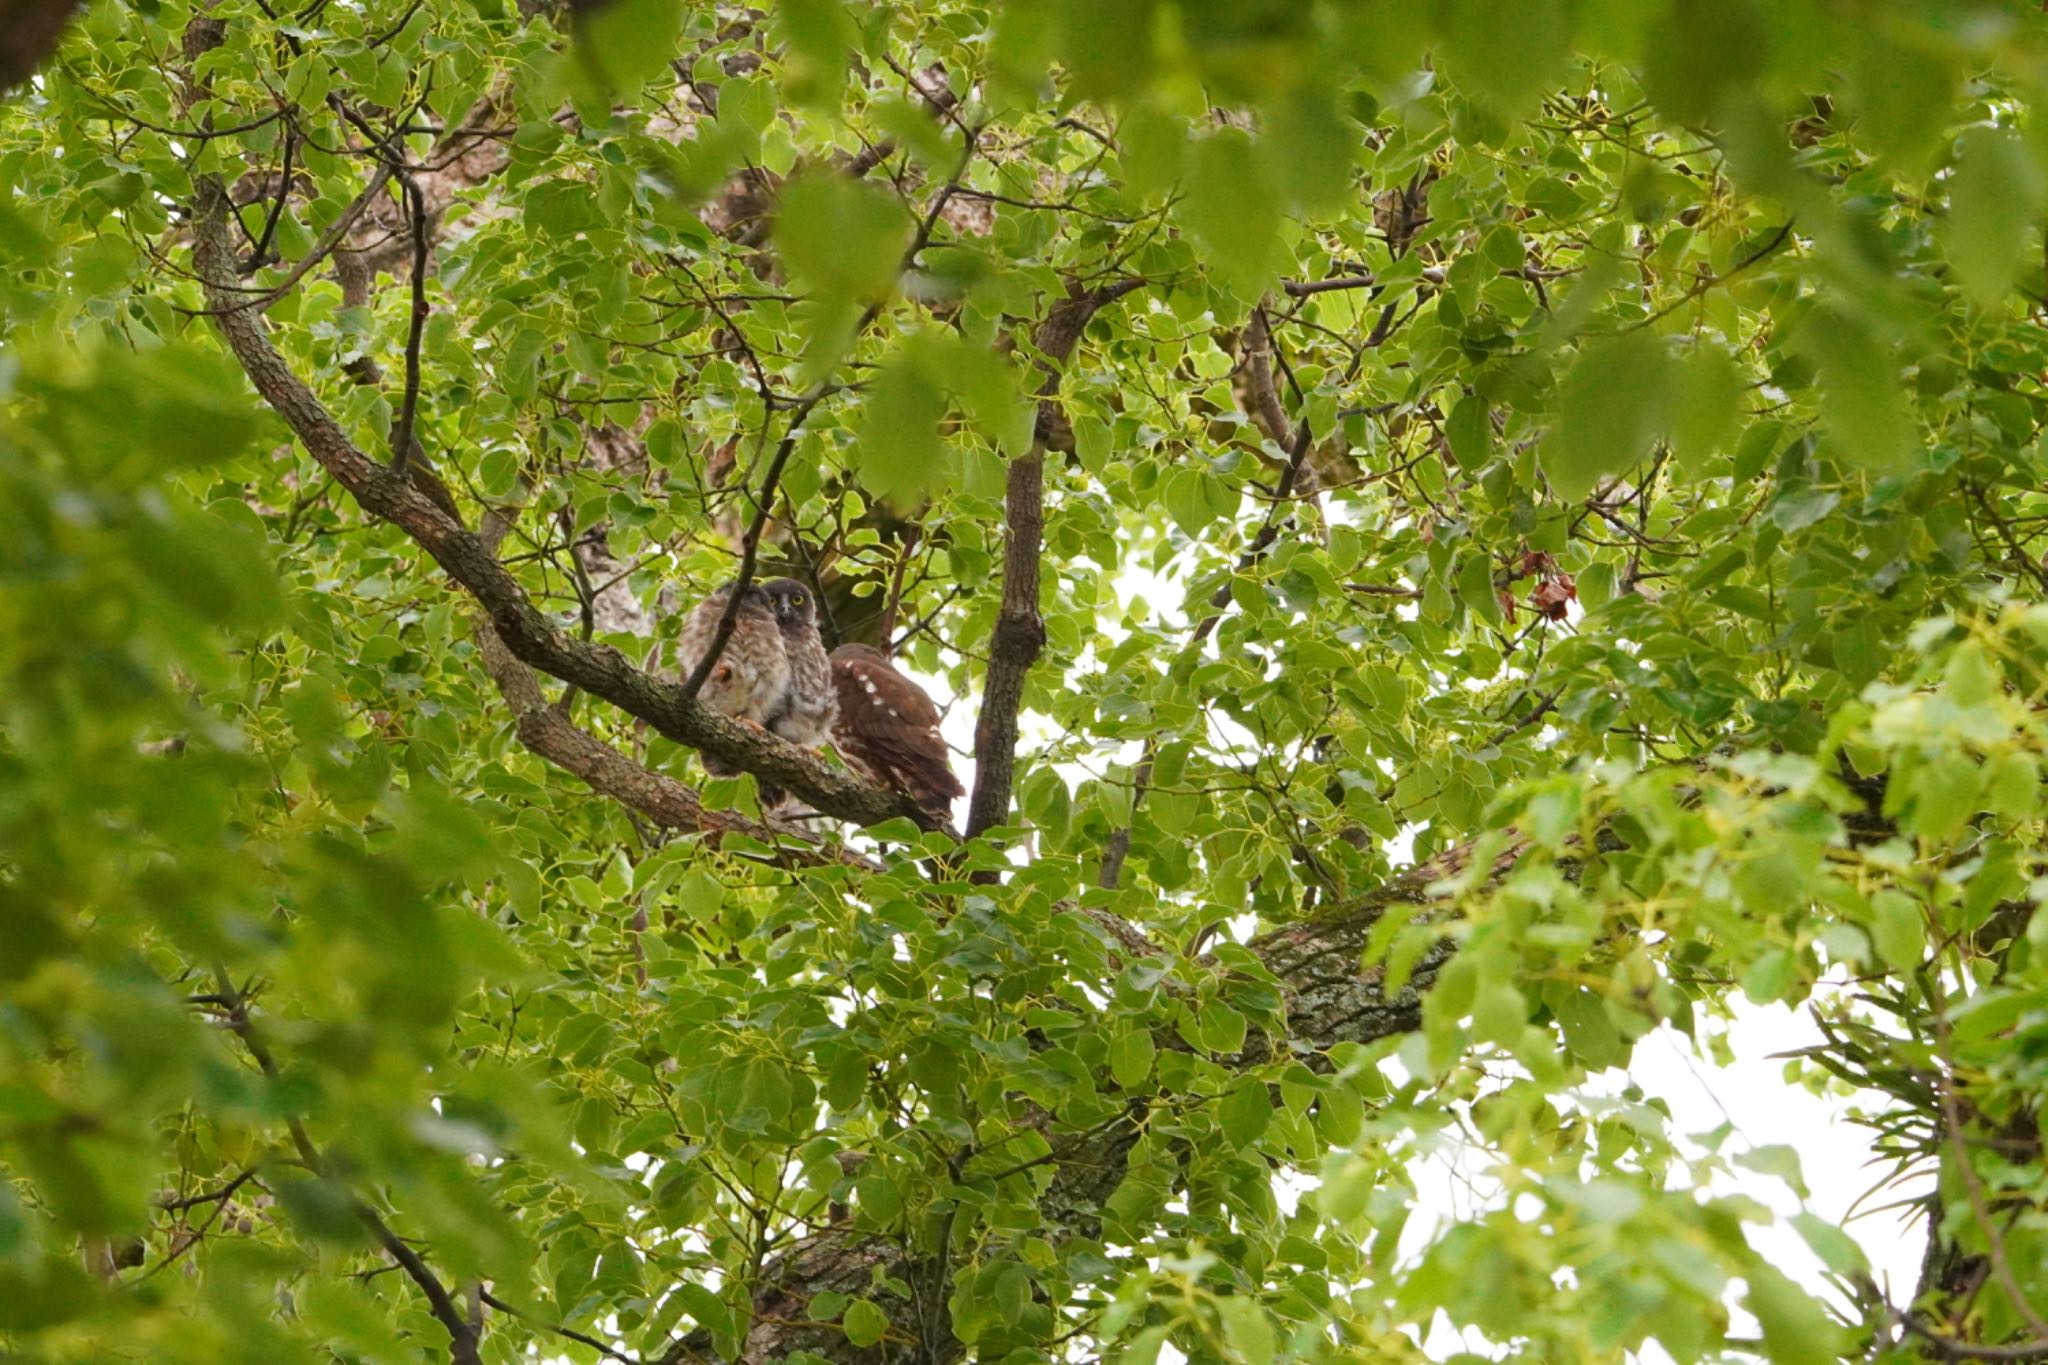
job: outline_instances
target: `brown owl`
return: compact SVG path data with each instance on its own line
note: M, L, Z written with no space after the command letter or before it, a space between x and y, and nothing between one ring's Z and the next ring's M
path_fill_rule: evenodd
M808 749L820 749L829 737L837 699L831 676L831 667L816 621L812 592L801 582L781 577L762 585L771 600L789 665L789 683L781 709L768 720L768 728L783 738Z
M783 708L790 686L790 665L772 600L761 584L748 585L728 640L697 698L710 708L756 728L764 728ZM721 588L700 602L683 625L677 652L681 677L688 678L709 649L729 598L730 588ZM713 755L703 754L706 771L718 776L733 776L739 769Z
M895 669L886 656L870 646L849 643L830 654L832 677L839 705L831 740L851 769L870 780L909 796L920 809L940 822L950 822L951 802L963 794L963 787L950 768L937 707L918 686Z

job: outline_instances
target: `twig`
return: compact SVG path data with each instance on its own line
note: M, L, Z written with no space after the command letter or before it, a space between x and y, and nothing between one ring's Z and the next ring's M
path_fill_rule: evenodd
M886 642L893 636L904 587L904 580L911 555L914 551L918 540L918 528L913 524L904 537L892 569L889 586L877 632L880 638Z
M352 1193L349 1197L353 1209L379 1243L428 1299L429 1311L449 1334L452 1365L480 1365L478 1325L467 1321L444 1285L414 1250L399 1238L368 1203ZM274 1081L280 1073L276 1062L255 1026L245 998L224 966L215 968L216 990L228 1005L230 1023L261 1071ZM314 1174L324 1174L324 1160L298 1116L287 1116L286 1124L302 1162Z
M306 256L287 271L284 277L272 286L252 293L249 297L231 302L211 304L205 310L182 310L217 316L232 312L266 309L294 287L300 279L327 258L381 191L391 174L390 166L380 163L363 190L329 225Z
M755 504L755 514L743 536L739 573L729 588L725 606L707 650L683 684L683 698L694 701L722 655L733 634L744 597L755 572L759 544L769 517L779 479L797 440L801 426L829 390L829 386L821 382L802 401L794 411L765 474Z
M1617 330L1616 335L1649 327L1700 297L1708 291L1756 265L1780 249L1790 238L1797 218L1788 218L1768 242L1721 274L1704 276L1673 301L1644 317Z
M609 1359L629 1365L641 1365L639 1358L612 1348L599 1339L557 1323L552 1323L525 1312L496 1296L486 1289L480 1291L481 1300L487 1305L569 1340L587 1346Z
M298 138L296 128L287 126L282 153L279 185L261 233L253 245L250 259L251 269L260 268L267 263L276 230L289 197L292 182L294 154Z
M202 1204L224 1202L234 1194L241 1186L254 1178L258 1168L251 1167L242 1171L225 1184L217 1188L197 1195L175 1198L162 1198L156 1201L156 1207L168 1211L178 1211L188 1209Z
M420 354L424 326L429 314L425 281L429 251L429 239L424 195L413 175L400 170L399 175L408 207L412 235L411 314L404 356L404 385L401 409L393 440L391 467L402 479L405 475L412 450L420 386Z
M1921 1323L1913 1313L1899 1314L1897 1320L1906 1333L1924 1342L1938 1355L1947 1360L1967 1360L2021 1362L2048 1359L2048 1338L2004 1345L1986 1345L1964 1342L1936 1332Z

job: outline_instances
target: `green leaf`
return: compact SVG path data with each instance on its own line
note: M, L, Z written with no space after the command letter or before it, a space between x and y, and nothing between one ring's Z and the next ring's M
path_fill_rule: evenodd
M1206 265L1234 289L1240 299L1255 300L1278 274L1279 190L1267 177L1264 159L1256 153L1248 133L1228 127L1195 141L1190 148L1190 166L1177 214L1203 250Z
M1868 1262L1859 1245L1836 1225L1809 1213L1801 1212L1793 1215L1791 1222L1802 1238L1831 1272L1845 1277L1868 1273Z
M2011 287L2042 206L2042 177L2019 134L2008 128L1979 127L1967 130L1958 141L1955 173L1950 183L1949 256L1966 291L1981 307L1996 303Z
M1510 120L1524 116L1551 87L1570 52L1575 24L1575 7L1566 0L1536 0L1505 7L1482 0L1454 0L1439 7L1442 30L1442 61L1452 81L1464 92L1485 103Z
M1490 556L1483 552L1466 555L1460 562L1457 580L1459 597L1471 611L1481 619L1497 626L1503 621L1503 612L1494 580L1494 565Z
M1247 1021L1243 1014L1220 1000L1213 1000L1202 1006L1198 1016L1202 1045L1211 1052L1223 1055L1234 1055L1243 1049L1247 1031Z
M1931 844L1940 845L1950 842L1978 811L1985 773L1967 753L1951 752L1937 758L1919 769L1908 794L1910 803L1905 822L1912 833Z
M1306 213L1334 212L1345 203L1354 185L1354 162L1359 145L1355 130L1347 124L1334 105L1330 91L1303 84L1268 108L1260 149L1263 159L1272 166L1291 203Z
M1558 429L1541 449L1544 471L1558 497L1570 503L1584 498L1604 476L1619 474L1647 455L1664 428L1666 400L1671 380L1671 365L1662 343L1648 332L1638 331L1587 344L1560 390Z
M1852 52L1851 82L1857 110L1857 130L1909 174L1920 172L1946 123L1953 96L1954 78L1945 54L1932 47L1907 48L1868 26L1856 26Z
M855 1181L856 1195L863 1214L876 1225L886 1225L893 1222L904 1206L902 1194L893 1179L883 1174L864 1174Z
M904 251L911 240L912 225L898 201L870 184L841 176L819 175L797 180L783 190L775 217L774 238L784 264L799 286L831 300L865 302L880 301L894 290Z
M1445 433L1454 457L1461 469L1469 473L1484 467L1492 457L1493 431L1489 407L1484 401L1471 394L1459 400L1446 421Z
M2031 754L2009 752L1993 764L1987 787L1986 803L1991 812L1999 818L2009 821L2019 820L2033 813L2040 798L2041 775L2038 762Z
M599 79L616 91L634 92L665 67L676 52L681 29L682 11L666 0L611 0L605 5L577 9L577 55Z
M1154 1365L1167 1341L1169 1329L1164 1325L1145 1328L1136 1334L1117 1356L1118 1365Z
M1351 1225L1363 1216L1379 1173L1373 1164L1354 1154L1332 1153L1323 1166L1320 1186L1316 1194L1316 1208L1322 1217L1342 1227Z
M1088 0L1060 0L1057 9L1061 20L1060 57L1080 94L1096 99L1136 94L1143 87L1151 72L1156 9L1155 0L1134 0L1109 6Z
M1712 454L1731 450L1742 429L1744 380L1725 348L1704 342L1694 347L1676 372L1671 400L1671 438L1673 454L1681 467L1698 478Z
M1134 1028L1118 1036L1110 1045L1109 1060L1112 1075L1119 1086L1133 1090L1151 1076L1156 1050L1150 1031L1142 1028Z
M937 376L921 363L919 354L907 346L888 359L869 386L863 411L857 462L862 484L870 492L903 508L913 507L940 474L947 458L938 428L948 408Z
M845 79L848 52L857 42L859 36L845 7L836 0L782 0L775 12L790 48L782 66L781 87L794 102L828 110L836 100Z
M1880 958L1894 971L1908 975L1919 968L1925 956L1926 938L1924 918L1918 902L1898 891L1883 889L1872 898L1872 939Z
M1183 120L1149 107L1132 110L1120 127L1118 141L1125 182L1131 195L1140 203L1153 203L1165 195L1180 178L1188 146L1187 126Z
M1275 1341L1272 1322L1262 1305L1255 1298L1231 1297L1218 1300L1217 1308L1225 1336L1235 1359L1249 1365L1271 1365L1275 1352Z
M1776 1365L1805 1365L1836 1358L1842 1344L1842 1333L1815 1299L1776 1269L1758 1261L1745 1269L1748 1290L1743 1303L1756 1317L1763 1330L1765 1352Z
M1747 87L1763 69L1770 44L1764 13L1752 0L1727 0L1710 4L1678 4L1663 8L1644 45L1644 88L1663 113L1677 124L1696 125L1709 121L1726 103L1752 98Z
M1233 1088L1218 1105L1218 1121L1233 1150L1243 1150L1257 1141L1265 1132L1273 1117L1273 1107L1264 1081L1252 1080Z
M865 1348L878 1344L888 1332L889 1319L883 1311L867 1298L854 1299L846 1306L842 1319L842 1327L849 1342L856 1347Z
M686 874L676 886L675 895L676 904L685 916L696 921L706 921L717 914L724 902L726 890L722 882L707 870L699 869Z
M1897 470L1914 454L1915 439L1903 399L1897 365L1887 347L1862 324L1844 317L1817 318L1801 333L1819 360L1823 400L1821 412L1835 452L1852 464L1877 471Z

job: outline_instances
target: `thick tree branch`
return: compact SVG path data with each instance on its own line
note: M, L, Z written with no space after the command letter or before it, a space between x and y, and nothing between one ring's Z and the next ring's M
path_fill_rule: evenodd
M875 870L877 865L842 845L823 842L805 831L751 820L734 812L705 808L695 790L636 762L574 724L544 697L536 673L512 654L487 620L477 621L476 639L483 664L510 710L520 742L532 752L661 827L679 831L742 835L777 847L782 857L807 864L835 863ZM486 512L480 538L493 549L507 527L497 512Z
M976 772L966 830L967 838L977 837L1009 819L1018 724L1026 676L1044 646L1045 632L1038 605L1043 531L1043 459L1050 433L1060 424L1058 390L1062 368L1090 319L1101 307L1143 286L1142 280L1127 280L1093 291L1077 288L1055 306L1033 336L1042 371L1035 438L1031 452L1010 462L1005 492L1005 542L1001 602L993 637L975 743Z
M719 756L775 785L796 793L824 814L865 825L900 816L928 827L932 823L905 797L861 781L772 735L755 733L683 696L681 688L639 669L615 648L573 638L549 621L496 556L449 511L357 447L332 414L277 353L254 311L233 308L234 266L228 232L229 199L217 178L207 178L199 185L193 255L211 307L230 348L260 395L280 414L312 455L366 510L403 530L486 609L493 628L515 657L643 719L669 739Z

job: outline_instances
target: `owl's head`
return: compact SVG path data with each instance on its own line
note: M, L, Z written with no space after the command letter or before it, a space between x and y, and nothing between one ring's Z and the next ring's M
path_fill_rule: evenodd
M778 578L761 585L769 598L779 625L785 630L811 625L815 618L815 608L812 593L808 586L794 579Z

